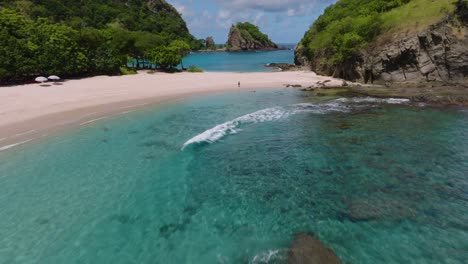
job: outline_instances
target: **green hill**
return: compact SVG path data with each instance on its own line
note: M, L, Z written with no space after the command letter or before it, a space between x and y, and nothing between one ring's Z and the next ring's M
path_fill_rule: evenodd
M229 33L227 44L229 51L254 50L263 50L276 49L279 47L270 40L268 36L260 31L258 27L248 22L243 23L238 23L232 26Z
M466 65L456 59L457 55L463 59L467 54L467 47L463 48L467 40L463 32L466 32L466 25L460 16L461 12L466 12L467 0L339 0L336 4L332 5L317 19L306 33L296 48L296 63L310 65L313 70L320 74L331 75L351 80L364 80L399 81L401 72L404 80L427 78L425 71L420 70L426 66L431 69L435 67L439 73L435 78L440 80L447 81L455 75L459 78L463 79L466 72ZM450 42L453 51L441 52L444 48L438 39ZM439 61L439 56L445 56L452 68ZM427 43L420 43L424 38ZM449 71L456 70L453 74Z
M0 80L4 81L25 80L37 75L57 74L65 76L107 74L118 73L120 67L125 65L128 57L143 59L154 48L168 44L174 40L182 40L188 43L194 49L200 48L200 41L196 40L189 32L185 23L175 8L163 0L4 0L0 0L0 69Z

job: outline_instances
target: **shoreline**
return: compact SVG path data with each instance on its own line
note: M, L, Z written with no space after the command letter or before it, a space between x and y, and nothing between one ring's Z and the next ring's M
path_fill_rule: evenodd
M342 80L324 76L319 76L312 72L291 72L229 73L210 72L200 73L178 73L174 74L162 73L149 74L141 70L137 75L115 76L116 77L102 76L67 81L58 85L42 86L38 84L31 84L0 87L0 151L4 151L24 144L33 142L70 129L88 125L99 121L162 104L169 103L195 96L224 92L282 88L291 83L306 86L319 81L330 80L330 85L341 85ZM236 85L241 82L240 88Z

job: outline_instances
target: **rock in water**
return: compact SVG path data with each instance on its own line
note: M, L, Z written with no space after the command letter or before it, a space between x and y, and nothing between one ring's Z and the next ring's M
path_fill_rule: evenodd
M277 44L273 43L268 37L268 35L262 33L257 26L254 25L247 22L243 23L238 23L232 26L229 32L227 44L229 51L245 51L268 50L273 50L278 49Z
M312 236L305 233L296 234L293 242L290 248L288 258L288 264L334 264L341 263L337 256L321 242Z

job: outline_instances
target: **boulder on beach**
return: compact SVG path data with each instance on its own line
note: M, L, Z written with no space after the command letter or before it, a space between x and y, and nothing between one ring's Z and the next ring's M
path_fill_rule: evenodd
M288 264L336 264L341 262L336 255L320 241L316 239L311 235L304 233L299 233L295 235L292 245L289 250L288 259Z

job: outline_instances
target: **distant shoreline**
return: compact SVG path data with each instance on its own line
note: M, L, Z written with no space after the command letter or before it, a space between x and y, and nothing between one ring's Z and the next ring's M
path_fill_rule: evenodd
M286 84L294 84L306 87L314 83L326 80L332 80L329 84L338 86L342 84L342 80L317 75L312 72L266 72L248 73L220 72L192 73L179 73L175 74L161 73L149 74L141 70L138 75L116 76L112 77L100 76L76 80L70 80L58 85L52 85L44 87L36 84L0 87L0 101L4 102L0 107L0 150L5 150L18 144L28 143L71 128L90 125L97 121L128 113L142 108L183 99L195 95L212 94L225 91L253 91L259 89L285 88Z

